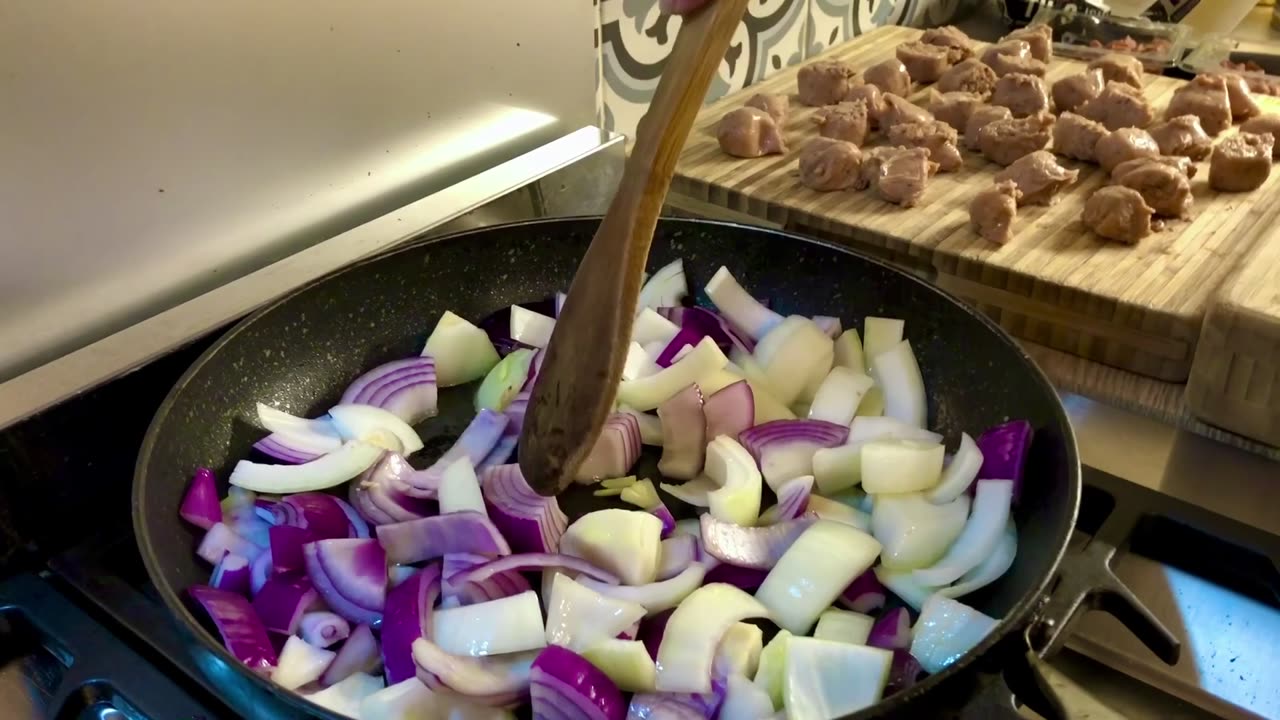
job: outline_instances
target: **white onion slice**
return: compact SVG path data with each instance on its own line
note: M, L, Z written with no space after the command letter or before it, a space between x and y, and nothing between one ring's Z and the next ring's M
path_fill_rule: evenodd
M911 493L931 489L937 485L942 474L945 451L944 445L910 440L876 440L863 445L861 456L861 472L862 488L868 493Z
M663 483L659 485L661 489L676 498L690 505L697 507L708 507L710 503L709 495L719 488L718 484L710 478L704 475L679 485Z
M782 317L762 305L739 284L726 267L722 266L713 276L705 288L708 297L720 312L733 324L757 340L761 339L782 321Z
M257 414L261 425L270 432L288 437L290 446L309 451L319 455L335 450L342 445L342 439L328 418L309 419L297 417L261 403L257 403Z
M442 514L466 511L475 511L487 516L487 510L476 473L470 459L464 456L445 468L438 492L439 512Z
M252 491L273 494L287 494L326 489L340 484L354 478L374 464L385 450L379 447L355 441L350 441L343 444L339 449L310 462L296 465L266 465L243 460L239 461L229 478L230 484Z
M784 694L788 720L821 720L849 716L878 702L887 683L893 655L884 649L797 636L789 641Z
M328 413L335 428L345 440L357 440L380 446L404 455L412 454L422 449L424 445L418 434L410 425L394 414L381 408L368 405L348 404L340 404L331 408ZM398 441L399 450L378 441L379 435L390 434Z
M450 311L445 311L426 342L421 354L434 360L438 387L449 387L481 379L498 363L499 358L486 333L478 327Z
M365 697L360 704L358 718L362 720L418 720L422 718L446 718L450 720L514 720L511 711L470 703L464 697L450 693L437 693L429 689L418 678L410 678Z
M476 657L514 653L539 649L546 646L547 640L537 593L531 590L516 595L460 607L435 610L432 615L432 640L442 651L455 655Z
M899 319L868 316L864 320L863 344L864 356L869 364L880 354L900 343L904 338L905 321Z
M783 695L787 654L787 649L793 634L783 628L777 632L769 643L763 648L759 661L757 671L753 678L753 682L768 694L774 707L781 708L783 703Z
M517 305L512 305L510 309L510 337L514 340L528 346L539 348L544 348L548 345L555 326L555 320L542 314Z
M558 645L580 653L603 641L614 638L646 615L645 607L631 601L608 597L575 581L562 573L555 573L547 605L546 638L548 644Z
M810 495L806 511L816 514L821 519L843 523L863 531L869 531L871 526L871 517L869 512L839 501L817 495Z
M866 374L867 370L863 345L856 330L850 329L845 331L835 340L834 349L834 365L844 367L861 374Z
M943 435L888 417L868 417L858 416L850 424L850 431L847 444L855 444L878 440L911 440L930 443L943 443Z
M383 689L384 681L382 677L360 672L356 672L337 683L320 691L302 695L308 700L335 713L353 718L358 717L360 706L364 699Z
M607 639L582 652L583 657L604 673L624 692L653 692L656 681L656 665L642 642L634 640Z
M569 525L560 540L560 552L584 559L596 566L619 577L624 584L641 585L652 582L656 577L661 551L662 520L647 512L638 510L607 509L587 513Z
M675 336L679 331L679 327L674 323L651 308L642 308L633 323L632 340L644 347L652 359L656 360L657 356ZM650 353L650 346L654 346L654 350Z
M822 611L829 607L846 587L873 564L881 549L881 544L870 535L846 524L820 519L798 538L769 573L756 593L756 598L769 609L775 623L797 635L806 635Z
M833 341L807 317L795 315L788 317L766 334L757 345L754 354L776 398L789 407L798 402L808 402L831 368L834 355Z
M731 675L726 679L725 696L720 708L718 717L724 720L761 720L773 716L774 708L769 693L742 675Z
M639 294L639 304L641 308L657 309L661 307L675 307L680 305L681 301L688 293L688 287L683 265L682 259L677 259L660 268L646 281Z
M927 415L927 404L922 375L909 341L904 340L874 357L872 364L872 373L884 395L884 415L921 428L926 427Z
M716 676L737 675L753 677L756 673L763 646L763 631L757 626L748 623L738 622L731 626L724 633L717 648L713 663L713 671Z
M579 582L586 587L607 597L638 604L644 607L648 616L678 606L699 587L706 573L706 565L699 563L695 563L686 568L683 572L667 580L640 585L609 585L584 576Z
M271 680L285 689L292 690L318 679L333 660L337 653L312 646L297 636L289 636L278 657L277 665L271 675Z
M913 629L913 640L909 651L928 673L937 673L965 654L983 640L997 624L996 620L956 600L935 594L924 603L919 619Z
M875 621L871 616L864 614L846 610L833 608L825 611L820 615L813 634L814 638L861 645L865 645Z
M962 532L952 545L944 557L932 567L915 571L912 576L922 584L937 587L950 584L977 566L994 551L1009 520L1013 488L1013 480L980 480L973 501L972 513Z
M937 588L921 585L913 576L913 571L908 570L900 571L894 571L882 566L876 566L873 571L877 579L886 587L913 609L920 610L928 598L936 592Z
M1017 529L1011 518L1002 536L994 551L984 559L982 563L967 573L953 585L938 589L938 594L953 598L958 598L976 591L1000 578L1011 566L1016 556L1017 546Z
M624 365L622 375L622 380L632 380L654 374L661 369L652 358L639 343L633 342L628 346L628 353Z
M881 563L886 568L900 570L928 567L942 558L964 530L970 507L969 496L962 496L944 505L929 503L919 492L877 496L871 518L872 535L882 544Z
M717 519L743 526L754 525L759 515L763 482L761 474L749 452L738 441L723 435L711 441L707 446L705 470L709 478L720 487L707 495L710 513Z
M943 470L941 478L936 487L926 493L926 499L934 503L946 503L965 493L976 478L984 460L983 454L974 441L967 433L962 433L960 444L949 465Z
M736 587L723 583L713 583L699 588L681 602L669 619L657 655L657 674L656 689L663 692L707 693L711 691L711 671L715 649L725 633L733 624L749 618L769 617L769 610L754 598Z
M703 338L691 352L680 360L652 375L619 383L618 401L640 411L652 410L690 385L699 383L702 377L723 369L728 360L712 338L708 336Z
M862 449L865 444L861 442L828 448L820 448L815 451L812 460L812 469L817 491L825 495L829 495L858 485L861 481Z
M869 376L844 367L837 366L832 368L819 387L809 408L808 415L810 419L822 420L843 425L849 425L853 419L857 408L866 392L870 390L874 382Z

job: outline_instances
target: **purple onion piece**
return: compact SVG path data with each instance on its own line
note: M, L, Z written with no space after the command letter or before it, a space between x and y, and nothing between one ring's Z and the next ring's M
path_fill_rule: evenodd
M492 450L501 438L510 418L506 415L486 408L479 411L451 448L444 453L426 470L406 475L408 486L403 490L414 497L434 498L446 469L455 462L464 457L470 460L473 466L479 465Z
M253 608L267 630L285 635L290 635L295 633L303 615L317 606L319 597L310 580L304 576L292 576L276 575L269 578L253 599Z
M475 511L463 511L377 527L377 537L391 562L398 564L407 564L439 558L450 553L472 553L493 556L509 555L511 550L503 536L485 514Z
M746 527L718 520L708 512L700 516L702 546L706 552L725 563L746 568L765 570L771 569L801 534L817 521L817 515L810 513L798 518L766 526Z
M552 645L543 649L534 661L530 673L530 691L533 717L543 720L624 720L627 710L622 694L612 680L583 657L563 647Z
M706 439L711 440L721 435L727 435L734 438L755 424L755 410L754 393L746 380L740 380L721 389L707 398L704 407L706 422Z
M238 534L222 522L213 525L206 534L197 548L197 555L212 565L216 565L228 551L251 560L257 558L264 550Z
M427 356L399 360L383 364L360 376L343 393L340 403L373 405L391 412L410 424L415 424L435 415L437 411L437 389L434 359Z
M1013 420L986 430L977 438L976 444L983 455L983 462L977 477L981 479L1013 480L1013 503L1017 503L1020 495L1026 464L1030 451L1035 431L1028 420ZM971 495L975 492L977 483L970 484L969 491Z
M269 532L270 542L271 564L273 573L296 573L305 569L305 561L303 547L307 544L313 542L318 539L311 530L289 525L278 525L270 528Z
M912 625L909 611L904 607L898 607L886 611L874 622L867 641L869 646L892 650L906 650L911 646L912 638Z
M888 596L888 591L875 575L872 570L868 570L858 577L845 589L837 600L841 606L853 611L865 614L870 614L884 607Z
M915 685L927 675L920 663L906 650L893 650L893 658L891 662L890 671L884 694L885 697L907 689Z
M347 638L350 633L350 625L345 619L332 612L324 611L314 611L303 614L299 624L299 635L309 644L318 648L326 648Z
M555 550L568 524L568 520L555 497L544 497L533 491L523 477L518 464L508 464L485 469L480 475L481 488L491 520L517 553L543 553Z
M388 593L381 631L382 645L381 651L388 682L392 684L414 677L416 672L412 655L412 644L415 639L429 636L431 629L431 614L441 590L441 567L433 562Z
M262 670L274 667L277 663L277 654L260 619L247 599L239 595L206 586L197 585L187 589L187 593L204 611L211 619L219 632L228 651L242 663L254 670Z
M180 506L179 514L186 521L205 530L209 530L216 524L222 522L223 514L217 492L217 480L213 472L206 468L197 468Z
M375 540L367 539L331 539L308 544L304 548L308 576L321 596L332 610L352 622L374 624L380 621L384 605L387 582L386 554Z
M213 588L243 596L248 596L250 592L251 569L249 560L242 556L232 553L226 553L216 565L211 577L209 584Z

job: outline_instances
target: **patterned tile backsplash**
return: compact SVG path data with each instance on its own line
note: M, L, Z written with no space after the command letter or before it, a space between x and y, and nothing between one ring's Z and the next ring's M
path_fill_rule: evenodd
M710 101L755 83L781 69L803 61L838 43L880 26L889 24L934 25L947 23L963 0L752 0L708 95ZM602 78L600 104L603 126L630 136L646 109L681 20L658 12L658 0L598 0Z

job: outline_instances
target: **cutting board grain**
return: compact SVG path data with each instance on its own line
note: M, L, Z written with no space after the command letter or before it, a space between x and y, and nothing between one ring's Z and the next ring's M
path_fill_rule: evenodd
M1280 448L1280 233L1273 233L1242 262L1237 272L1229 277L1207 313L1187 388L1188 404L1193 412L1206 421Z
M1101 241L1079 221L1085 199L1107 180L1100 167L1077 163L1081 180L1053 206L1020 208L1012 242L1002 247L980 239L969 227L967 205L973 194L989 185L998 167L967 151L963 170L933 177L919 206L905 209L883 202L870 191L821 193L799 186L796 169L798 150L816 134L811 118L815 109L801 106L794 99L797 67L704 108L678 165L673 191L799 230L809 230L916 265L927 265L936 273L938 283L976 304L1016 336L1068 353L1166 381L1186 381L1209 302L1229 271L1280 218L1280 203L1268 202L1279 182L1275 173L1261 190L1247 194L1219 194L1207 188L1207 163L1193 182L1194 219L1174 222L1134 247ZM720 152L714 133L719 117L757 92L792 94L792 111L785 128L791 151L786 155L744 160ZM917 38L919 30L887 26L829 50L822 58L838 58L859 69L893 56L897 44ZM1182 80L1146 75L1146 94L1159 114ZM1083 66L1075 61L1054 60L1046 82L1079 72ZM1280 110L1280 99L1262 98L1268 110ZM921 101L925 89L912 96Z

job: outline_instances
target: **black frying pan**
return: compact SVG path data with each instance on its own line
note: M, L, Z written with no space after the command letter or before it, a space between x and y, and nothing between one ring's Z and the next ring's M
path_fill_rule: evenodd
M189 635L198 662L225 691L226 702L251 717L333 716L248 671L224 650L218 637L198 621L181 599L186 586L207 582L210 570L193 554L199 535L179 519L178 508L187 481L196 466L215 468L223 479L262 434L255 426L255 403L261 401L300 415L323 414L352 379L378 363L417 354L440 313L448 309L474 320L513 303L543 299L567 287L599 220L574 219L534 222L479 230L413 244L323 278L244 320L209 349L180 380L155 415L141 450L134 483L134 521L142 556L159 593ZM983 718L1008 710L1008 691L986 692L993 674L1024 658L1029 627L1051 630L1034 644L1047 645L1093 586L1077 577L1051 605L1063 610L1047 622L1039 608L1067 547L1080 497L1080 468L1071 428L1053 387L1014 342L986 318L950 296L901 271L848 250L786 233L714 222L666 220L659 224L652 250L651 268L681 256L693 287L699 288L721 264L727 265L753 293L769 298L781 314L838 315L849 328L869 314L903 318L928 386L931 424L954 446L962 430L972 433L1011 418L1027 418L1037 430L1018 511L1019 551L1011 570L998 582L964 600L1002 621L979 647L941 673L862 712L856 717L926 717L949 715L962 708ZM441 414L418 427L428 447L416 458L428 462L449 446L473 415L470 390L441 391ZM586 492L563 499L570 514L593 501ZM1160 636L1148 628L1143 639Z

